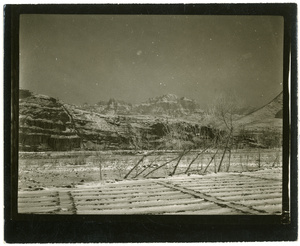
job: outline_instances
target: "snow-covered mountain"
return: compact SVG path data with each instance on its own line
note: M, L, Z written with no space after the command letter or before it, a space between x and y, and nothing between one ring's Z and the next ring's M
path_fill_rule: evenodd
M102 101L92 106L90 105L85 105L81 107L97 112L102 114L117 115L155 115L178 116L183 116L195 114L200 114L204 112L200 108L200 107L194 100L183 97L179 98L179 97L173 94L167 94L161 96L153 97L142 103L133 105L129 103L119 100L115 99L111 99L106 103Z
M189 115L201 112L199 105L193 100L183 97L180 98L173 94L168 94L166 95L160 96L148 99L149 100L145 102L135 106L133 111L136 113L140 114L153 115L163 115L180 116Z

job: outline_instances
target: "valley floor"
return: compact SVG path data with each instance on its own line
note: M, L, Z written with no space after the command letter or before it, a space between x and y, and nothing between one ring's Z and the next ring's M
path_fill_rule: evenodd
M46 188L42 190L19 190L18 195L18 213L51 214L164 214L219 215L238 214L259 215L280 214L282 205L282 170L279 166L255 171L216 173L212 173L205 175L177 175L172 177L143 179L135 180L125 180L112 183L96 182L90 182L76 185L71 188L55 187Z

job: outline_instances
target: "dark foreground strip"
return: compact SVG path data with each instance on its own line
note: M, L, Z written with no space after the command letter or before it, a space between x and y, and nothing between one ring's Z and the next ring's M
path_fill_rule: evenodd
M212 202L216 204L221 207L225 207L233 209L246 214L253 214L257 215L262 214L267 214L267 212L263 210L260 210L249 207L244 205L226 201L220 199L203 193L198 192L191 189L185 188L175 184L172 184L170 181L166 182L161 181L157 181L157 183L174 190L180 191L183 193L191 195L195 197L203 199L207 201Z

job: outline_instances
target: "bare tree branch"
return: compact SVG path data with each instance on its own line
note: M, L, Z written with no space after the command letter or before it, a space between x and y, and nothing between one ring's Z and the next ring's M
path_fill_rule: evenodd
M206 167L203 172L204 174L206 172L212 161L213 161L219 150L219 147L215 153Z
M171 175L173 176L174 175L179 164L181 159L183 159L181 158L192 150L190 149L188 150L184 150L182 154L179 158L177 162Z
M138 177L140 175L145 171L150 168L155 161L161 157L159 156L158 156L152 161L150 161L152 162L148 165L141 171L132 178L134 178Z
M152 170L143 177L146 177L150 175L150 174L159 169L165 166L173 161L178 160L176 159L180 158L180 155L164 163L158 167Z
M138 166L144 159L146 157L150 155L156 151L158 151L156 150L158 149L154 150L150 152L148 152L148 153L143 155L142 157L137 163L124 177L125 180L131 173L134 169L138 167Z
M209 146L204 149L199 153L198 153L194 159L192 160L184 173L186 174L189 170L191 166L201 154L205 152L206 150L212 146L211 144L210 146Z

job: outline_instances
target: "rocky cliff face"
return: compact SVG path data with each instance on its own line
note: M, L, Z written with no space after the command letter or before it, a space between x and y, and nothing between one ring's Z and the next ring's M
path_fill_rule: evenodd
M86 105L81 107L73 105L65 104L51 97L42 95L36 95L26 90L20 90L19 109L19 147L21 151L44 151L48 150L57 151L76 150L80 149L87 150L130 150L163 148L168 149L181 149L187 147L199 148L219 134L213 129L201 124L201 117L191 118L190 115L200 114L198 105L192 100L185 98L180 98L171 94L150 99L142 105L131 105L120 101L112 100L107 103L102 102L95 106ZM238 120L237 124L252 132L261 132L270 127L276 128L280 134L282 126L282 95L278 95L273 101L254 112ZM250 142L246 138L245 145ZM270 133L268 137L273 137Z
M172 134L172 141L179 141L186 144L192 144L198 141L197 137L202 129L197 124L178 119L179 120L167 120L169 117L159 117L151 115L117 115L116 112L125 112L130 109L132 113L132 105L122 106L116 100L110 100L109 104L104 107L105 114L100 114L96 110L92 111L88 106L80 107L73 105L64 104L51 97L42 95L36 95L24 90L20 90L19 109L19 145L21 151L65 150L82 149L90 150L109 149L152 149L164 144L170 144L169 138ZM165 99L161 98L160 100L150 101L148 105L143 106L144 113L152 112L160 102L162 107L166 107L165 103L170 104L170 98ZM177 104L180 100L186 103L194 103L187 100L174 98L174 107L166 106L170 109L179 109ZM176 145L168 147L176 149Z
M198 142L197 135L200 135L201 127L197 124L178 119L169 119L165 117L159 117L148 115L114 115L116 114L106 115L84 110L73 105L65 105L65 106L72 116L78 133L82 140L83 144L83 148L92 150L99 149L153 149L162 146L166 147L170 143L168 138L176 139L181 141L186 144L192 144ZM177 147L175 146L169 146L170 149Z
M66 111L62 103L58 102L56 99L42 95L34 95L30 92L25 90L20 90L19 103L19 146L20 150L40 150L38 151L47 150L68 150L80 148L80 137L78 136L70 117Z

